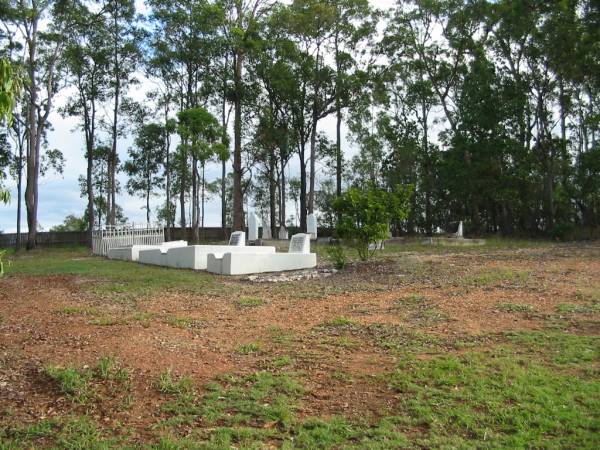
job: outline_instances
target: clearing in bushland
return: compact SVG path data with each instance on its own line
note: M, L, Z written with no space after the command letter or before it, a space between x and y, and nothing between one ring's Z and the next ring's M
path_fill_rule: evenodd
M91 257L85 249L42 250L13 257L7 275L0 280L0 448L271 448L464 448L469 447L600 448L600 247L597 243L573 244L492 241L479 248L438 248L391 244L371 262L355 263L327 277L274 283L146 266ZM325 248L317 246L321 265L328 265Z

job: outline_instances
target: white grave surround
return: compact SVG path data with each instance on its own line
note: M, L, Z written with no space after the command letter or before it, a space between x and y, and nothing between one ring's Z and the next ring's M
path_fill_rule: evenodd
M317 222L315 214L312 213L307 216L307 232L310 236L311 241L312 240L316 240L317 238Z
M167 251L165 265L169 267L176 268L199 270L206 270L209 253L222 257L224 253L249 254L249 253L270 254L275 254L276 250L275 246L237 246L215 245L194 245L190 246L170 249Z
M310 238L308 234L295 234L290 241L289 249L287 253L233 253L229 252L222 255L214 254L209 254L207 260L207 269L209 272L226 275L236 275L304 269L316 267L317 262L316 253L310 253Z
M158 249L158 250L162 249L167 250L170 248L183 247L187 246L187 241L180 240L178 241L170 241L155 245L134 245L126 247L110 248L107 255L109 259L114 259L137 262L139 259L139 255L140 251Z

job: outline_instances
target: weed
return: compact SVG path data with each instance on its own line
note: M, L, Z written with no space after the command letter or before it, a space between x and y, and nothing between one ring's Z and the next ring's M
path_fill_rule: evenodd
M261 352L261 348L259 344L255 343L247 343L249 344L244 344L239 346L236 348L236 352L240 354L245 355L255 354Z
M87 371L80 371L74 368L64 368L56 366L51 366L46 368L46 374L56 382L61 392L65 394L76 403L85 404L95 395L89 383L90 375Z
M326 328L327 327L346 327L354 324L353 323L350 319L349 319L345 317L337 317L325 323Z
M327 253L330 259L333 261L335 268L340 270L345 268L347 264L348 259L343 246L339 245L334 245L327 247Z
M206 321L198 320L187 317L181 317L169 316L165 318L165 323L176 328L187 329L200 329L206 327Z
M240 307L244 308L248 308L260 306L264 304L264 300L258 297L242 297L236 300L236 304Z
M160 374L155 384L156 389L160 392L166 394L174 394L178 395L185 394L192 392L193 386L192 380L188 377L182 377L177 380L173 378L171 371L167 371Z

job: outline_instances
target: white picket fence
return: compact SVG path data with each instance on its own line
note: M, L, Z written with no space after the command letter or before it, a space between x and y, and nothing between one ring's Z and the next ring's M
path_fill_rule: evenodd
M94 254L99 255L106 256L110 248L125 247L135 245L154 245L164 243L164 228L161 226L141 226L137 227L133 224L124 226L110 227L104 229L94 230L92 237L92 249Z

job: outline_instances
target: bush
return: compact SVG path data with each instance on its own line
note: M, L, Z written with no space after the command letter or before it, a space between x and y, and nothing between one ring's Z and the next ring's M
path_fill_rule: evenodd
M572 239L575 229L574 225L569 223L556 223L550 231L551 237L556 240L564 241Z
M334 245L327 248L328 255L333 262L336 269L343 269L347 264L347 257L342 246L340 245Z
M376 250L369 250L369 245L388 237L390 223L394 220L402 220L407 217L409 210L409 200L411 193L411 187L403 188L398 185L392 193L382 189L373 186L365 189L352 188L334 200L333 206L338 218L336 229L337 235L357 250L361 260L367 260Z

